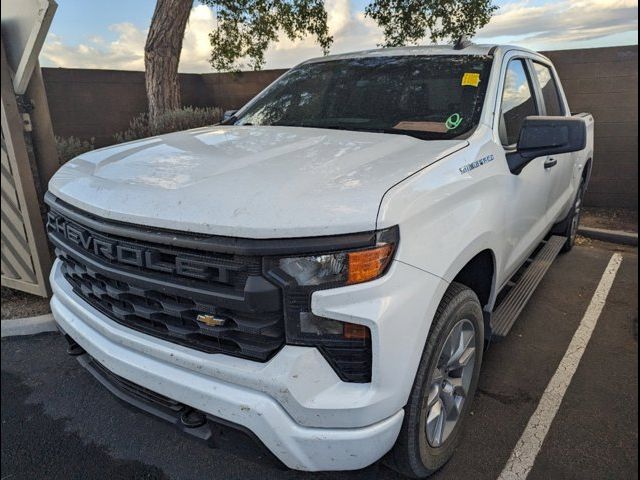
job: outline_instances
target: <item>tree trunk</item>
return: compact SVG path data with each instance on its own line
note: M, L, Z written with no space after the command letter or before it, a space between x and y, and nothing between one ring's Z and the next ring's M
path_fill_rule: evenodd
M148 34L145 47L145 80L150 122L152 126L156 124L156 120L159 115L169 110L180 108L180 91L177 71L186 27L193 0L158 0L155 9Z

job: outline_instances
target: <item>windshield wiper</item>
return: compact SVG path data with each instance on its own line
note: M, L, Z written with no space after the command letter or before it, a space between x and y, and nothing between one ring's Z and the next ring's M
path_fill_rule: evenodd
M355 126L333 125L307 125L303 124L302 126L312 128L318 128L353 131L359 131L371 133L378 133L410 136L416 138L423 140L429 140L440 139L440 134L434 134L429 132L425 132L379 127L361 127Z
M351 125L316 124L302 123L296 124L274 123L270 126L298 127L303 128L311 128L326 129L348 131L359 131L369 133L378 133L400 135L404 135L423 140L439 140L444 139L441 134L433 132L427 132L378 127L363 127Z

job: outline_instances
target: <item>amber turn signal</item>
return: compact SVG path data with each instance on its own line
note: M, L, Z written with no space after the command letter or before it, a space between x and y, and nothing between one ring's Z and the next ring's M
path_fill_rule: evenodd
M369 328L363 325L348 323L344 323L343 334L343 338L351 340L365 340L370 337L370 333Z
M348 275L347 284L353 284L365 282L379 277L385 270L391 259L393 251L392 245L388 244L384 244L371 249L352 252L348 253Z

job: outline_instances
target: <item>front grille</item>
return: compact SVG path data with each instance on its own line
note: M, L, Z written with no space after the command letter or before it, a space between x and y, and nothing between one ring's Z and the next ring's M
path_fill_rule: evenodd
M342 380L349 382L366 383L371 382L372 362L371 353L371 340L367 339L362 341L356 346L353 341L335 341L331 342L327 341L321 342L323 345L319 347L320 351Z
M62 273L78 296L111 319L132 329L178 344L209 353L223 353L259 361L268 361L284 344L285 338L280 289L262 277L260 257L205 252L119 237L89 228L74 215L74 221L52 208L48 215L47 230L58 257L62 262ZM225 322L220 326L212 326L197 320L198 314L209 314Z
M299 287L293 282L285 282L267 266L280 256L362 248L375 244L376 231L337 236L263 240L201 235L115 222L97 217L69 205L47 193L45 199L50 208L47 218L47 231L61 265L61 272L77 296L112 320L127 327L170 342L208 353L222 353L261 362L267 361L287 343L316 347L343 381L365 383L372 381L372 347L370 338L360 340L326 336L304 341L286 333L285 322L291 328L298 324L301 312L311 312L311 296L316 287ZM342 286L336 283L322 288Z

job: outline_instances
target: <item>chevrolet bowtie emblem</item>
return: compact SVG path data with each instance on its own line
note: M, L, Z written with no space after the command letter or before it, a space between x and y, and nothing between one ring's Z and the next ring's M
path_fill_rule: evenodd
M222 318L216 317L214 315L208 314L198 314L197 317L197 321L201 322L209 326L222 326L225 324L226 320Z

